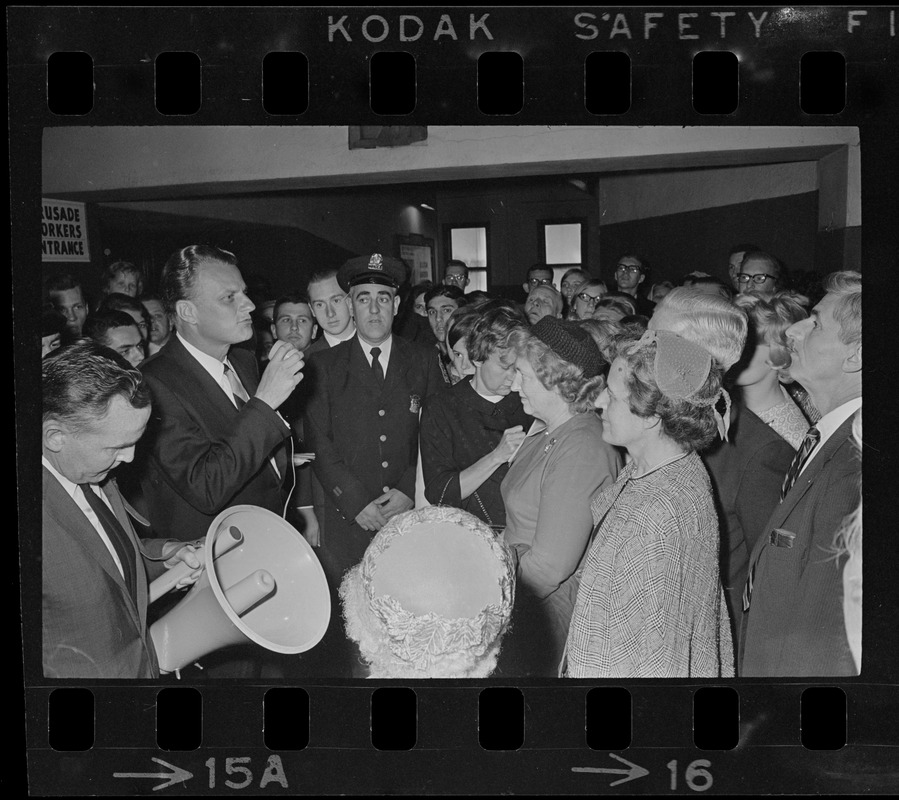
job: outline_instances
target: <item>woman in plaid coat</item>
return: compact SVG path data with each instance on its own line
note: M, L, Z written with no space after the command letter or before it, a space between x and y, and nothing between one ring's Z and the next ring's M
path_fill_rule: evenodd
M610 370L607 386L597 400L603 416L603 440L626 448L632 457L613 485L598 493L591 506L597 531L584 565L561 670L564 675L577 678L723 677L734 676L731 630L719 575L719 546L718 523L708 476L697 452L712 442L720 419L713 407L721 395L721 369L713 366L711 356L700 347L667 331L647 331L639 341L623 343Z

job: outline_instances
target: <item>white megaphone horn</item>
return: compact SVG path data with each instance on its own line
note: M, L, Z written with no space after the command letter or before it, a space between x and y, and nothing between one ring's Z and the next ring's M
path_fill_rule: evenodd
M162 672L173 672L222 647L250 641L277 653L296 654L312 649L324 636L330 619L331 603L326 578L313 549L296 529L274 513L253 505L239 505L225 510L210 524L205 543L206 569L182 601L171 611L151 626L150 630ZM151 602L172 588L190 569L180 563L150 585Z

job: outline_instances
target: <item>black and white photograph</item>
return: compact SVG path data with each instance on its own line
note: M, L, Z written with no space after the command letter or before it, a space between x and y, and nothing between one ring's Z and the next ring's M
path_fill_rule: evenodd
M10 48L11 189L19 560L29 793L38 794L181 792L384 794L668 792L888 793L897 789L888 754L896 744L895 591L889 585L891 393L887 299L895 268L895 91L881 81L895 54L894 12L887 9L482 9L210 9L17 9L7 20L33 37ZM869 424L862 433L862 274L869 289ZM846 98L810 94L841 50ZM863 571L862 487L871 532ZM799 61L807 51L826 53L809 72ZM726 69L740 73L730 111Z

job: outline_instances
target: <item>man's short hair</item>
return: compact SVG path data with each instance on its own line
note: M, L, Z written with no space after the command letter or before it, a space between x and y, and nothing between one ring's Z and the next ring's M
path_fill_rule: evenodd
M526 280L530 280L532 272L541 271L548 272L552 275L554 275L553 269L547 265L542 263L532 264L527 270L526 275Z
M305 304L311 308L310 300L308 296L305 292L297 291L293 291L285 294L274 301L273 310L273 321L277 321L280 306L284 304Z
M469 268L465 262L459 259L451 259L447 261L446 266L447 269L452 266L459 267L463 268L467 277Z
M94 313L88 317L83 328L83 336L87 337L105 345L109 331L116 328L132 326L138 328L134 318L124 311L111 309Z
M133 367L118 353L90 339L82 339L49 355L41 362L42 374L43 420L54 419L64 422L73 431L86 429L106 414L114 397L123 396L134 409L148 408L152 398L139 370Z
M308 286L312 284L326 281L332 279L332 278L336 280L338 272L338 268L328 268L314 272L309 279L307 285L307 293L308 291Z
M459 307L466 305L467 300L463 290L458 287L450 285L437 285L428 290L425 294L425 306L433 299L437 297L446 297L456 302Z
M64 273L53 276L49 279L46 286L47 294L66 291L77 288L82 288L81 281L75 276L69 273Z
M785 276L785 270L781 262L771 254L761 250L749 250L745 251L741 261L740 272L749 260L760 261L768 265L776 274L776 282L780 288Z
M233 253L210 245L191 245L177 251L171 255L164 266L161 278L160 291L163 303L168 311L174 315L176 303L180 300L190 299L196 284L199 267L203 262L214 261L237 266L237 260Z
M840 333L839 338L842 343L849 345L861 344L861 273L853 270L846 270L832 273L825 278L825 287L826 293L834 293L837 297L837 301L834 311L834 318L840 323Z
M651 267L648 259L644 256L640 254L632 252L628 252L619 256L616 262L616 266L623 258L629 258L637 261L641 270L641 274L648 278L651 272Z
M111 293L104 296L97 309L97 314L104 314L111 311L133 311L145 315L147 314L146 310L141 301L128 295L120 293Z
M747 313L722 297L693 291L690 287L676 287L663 298L656 307L659 312L675 316L675 321L666 329L705 348L721 366L727 369L739 361L746 342L748 327Z

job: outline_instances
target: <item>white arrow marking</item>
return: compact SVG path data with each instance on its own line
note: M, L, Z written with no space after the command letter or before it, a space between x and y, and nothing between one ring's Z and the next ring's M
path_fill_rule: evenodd
M646 769L641 767L613 753L609 753L610 756L628 767L628 769L598 768L586 767L573 767L572 772L599 773L608 773L621 774L626 776L611 783L610 787L626 782L643 777L650 772Z
M185 782L193 777L192 773L152 756L152 761L172 771L170 772L146 773L114 773L112 777L119 778L161 778L166 780L164 782L153 787L153 791L157 791L168 787L176 783L180 783Z

